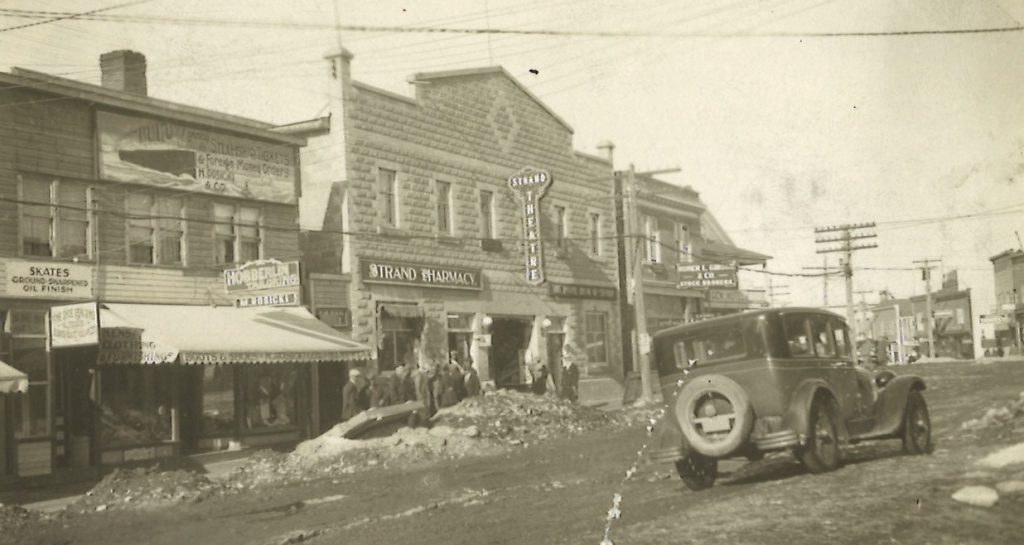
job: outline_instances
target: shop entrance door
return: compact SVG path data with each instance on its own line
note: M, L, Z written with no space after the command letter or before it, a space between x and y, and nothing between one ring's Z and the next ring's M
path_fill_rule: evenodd
M531 327L530 320L515 318L495 318L491 326L492 344L490 360L491 374L497 387L522 389L527 387L526 380L522 371L525 352L528 345Z

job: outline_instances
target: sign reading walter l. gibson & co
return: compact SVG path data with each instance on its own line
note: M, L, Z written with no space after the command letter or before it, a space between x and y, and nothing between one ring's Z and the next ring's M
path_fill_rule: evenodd
M705 264L681 264L677 266L679 288L738 288L737 269L735 265L712 263Z
M369 259L360 259L360 268L362 281L366 283L393 284L455 289L482 290L481 269L457 268Z
M543 254L541 238L539 201L552 181L549 172L526 167L508 179L508 187L517 195L523 206L523 218L525 249L525 279L528 284L538 285L544 282Z

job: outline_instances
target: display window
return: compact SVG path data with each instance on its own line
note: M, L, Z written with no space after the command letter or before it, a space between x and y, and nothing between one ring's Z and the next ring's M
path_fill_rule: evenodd
M100 376L100 431L102 444L107 448L152 444L171 441L174 435L172 427L173 387L172 371L167 369L116 367L107 367L102 369Z
M417 319L403 318L386 316L381 318L382 336L380 349L378 353L379 371L390 371L399 365L416 366L414 347L418 334Z
M235 431L235 374L233 368L220 366L207 366L202 369L202 410L201 431L203 436L212 437L234 435Z
M607 313L601 312L588 312L585 316L585 350L587 358L588 367L602 367L608 365L608 356L607 341L608 337L607 318Z
M244 426L246 430L267 430L279 428L294 427L296 423L297 404L296 387L298 371L294 365L275 365L241 369L242 382L246 396Z
M12 309L6 315L0 347L0 358L29 376L29 388L27 392L16 396L13 405L14 435L19 438L46 437L51 434L52 390L52 371L46 347L46 310Z

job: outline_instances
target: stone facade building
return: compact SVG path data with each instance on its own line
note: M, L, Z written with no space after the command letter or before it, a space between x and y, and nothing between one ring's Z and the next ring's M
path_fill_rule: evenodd
M619 317L616 299L617 270L611 162L573 149L573 129L504 69L497 67L413 75L413 98L373 87L351 79L352 54L345 51L327 57L329 115L281 127L277 130L309 139L302 152L303 196L300 204L304 255L308 267L313 311L349 315L352 338L375 347L374 371L386 374L397 366L470 359L482 378L501 387L524 388L532 382L535 368L545 364L557 379L562 346L571 343L588 356L582 366L581 398L586 402L620 397L622 370Z

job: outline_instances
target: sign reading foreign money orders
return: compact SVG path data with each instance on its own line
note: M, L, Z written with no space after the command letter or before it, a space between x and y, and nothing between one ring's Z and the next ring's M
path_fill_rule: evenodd
M542 245L540 233L540 218L539 201L552 181L548 172L526 167L508 179L508 186L516 194L523 206L523 211L525 251L525 279L529 284L538 285L544 282L543 258Z

